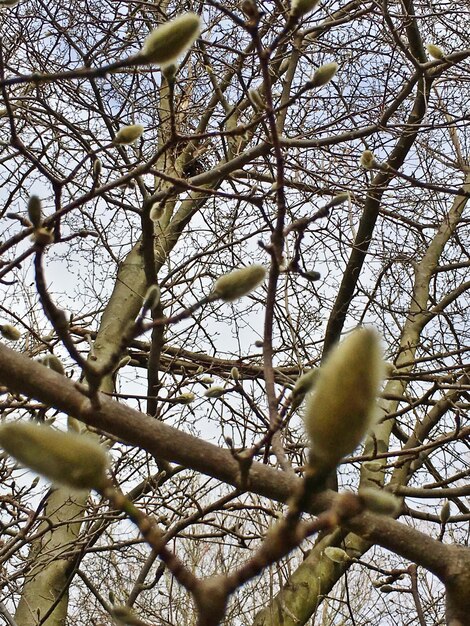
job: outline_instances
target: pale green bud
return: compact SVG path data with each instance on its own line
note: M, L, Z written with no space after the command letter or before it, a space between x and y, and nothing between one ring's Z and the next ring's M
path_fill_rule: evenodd
M360 164L364 169L368 169L369 170L374 169L378 165L376 160L372 151L368 150L365 150L361 156L360 160Z
M100 175L102 171L102 162L98 157L93 163L93 176L95 180L99 179Z
M344 549L337 547L327 546L324 551L325 556L334 562L339 563L345 563L350 561L351 559Z
M0 325L0 332L2 337L10 341L18 341L21 337L21 332L15 327L9 324Z
M212 398L213 399L221 397L225 392L225 388L218 386L213 386L211 387L205 391L204 395L208 398Z
M177 403L186 405L192 403L195 399L195 394L190 392L187 392L175 397L174 400Z
M44 476L52 482L61 484L73 489L86 490L94 488L99 489L103 486L106 480L106 470L108 466L108 457L106 453L97 442L83 435L58 431L48 426L39 426L30 422L16 422L0 425L0 445L21 464Z
M368 328L359 328L354 331L341 343L333 349L319 371L314 390L307 401L304 418L306 429L312 443L313 456L328 468L334 468L343 457L353 452L366 434L370 427L376 412L376 400L383 374L383 363L378 335L375 330Z
M358 494L364 506L371 511L375 513L390 516L394 516L400 510L401 504L400 500L390 492L382 490L378 488L367 487L359 490Z
M391 593L395 591L395 588L390 585L383 585L379 587L380 592L388 594L389 593Z
M336 62L332 62L323 65L318 68L314 73L311 79L307 85L311 88L315 88L323 86L330 82L337 72L338 68L338 64Z
M53 242L54 238L52 230L47 228L41 227L34 231L33 236L32 234L32 239L36 244L40 246L44 246L48 245Z
M431 57L437 60L443 59L445 55L444 56L444 52L441 48L434 44L429 44L425 47L427 51Z
M327 208L331 208L339 205L349 200L350 196L349 192L344 192L346 193L341 193L333 197L324 207L325 209Z
M237 367L232 367L231 370L231 376L235 382L240 380L240 373Z
M291 5L291 16L299 18L305 15L310 12L316 7L320 0L292 0Z
M140 124L134 124L132 125L124 126L119 130L114 138L112 143L118 145L126 145L134 143L144 132L144 127Z
M442 524L446 524L450 517L450 504L448 500L446 500L443 505L441 509L439 517Z
M260 265L252 265L233 271L228 274L221 276L216 282L212 291L212 295L224 301L228 302L236 300L248 294L261 284L265 277L266 271L264 267Z
M297 379L292 392L292 398L291 405L294 410L300 406L304 399L307 393L311 391L313 387L318 376L319 370L317 367L306 372Z
M27 208L28 212L28 216L32 226L36 229L40 227L42 222L42 212L41 201L38 196L34 195L30 197Z
M209 385L213 383L214 381L215 380L211 377L208 376L206 377L201 378L200 382L204 384L209 384Z
M39 360L42 364L56 372L62 375L65 375L65 370L63 365L59 359L53 354L49 354Z
M158 27L149 34L139 55L145 63L154 63L158 65L168 65L174 63L178 56L187 50L197 38L200 32L200 20L199 16L192 12L188 12Z

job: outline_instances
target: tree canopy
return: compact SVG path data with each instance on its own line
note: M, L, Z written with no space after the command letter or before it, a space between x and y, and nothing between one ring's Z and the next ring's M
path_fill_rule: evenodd
M469 350L470 44L470 9L465 0L219 2L0 0L0 177L1 183L0 424L0 584L0 616L8 626L62 626L74 624L301 626L305 624L470 624L470 549L468 545Z

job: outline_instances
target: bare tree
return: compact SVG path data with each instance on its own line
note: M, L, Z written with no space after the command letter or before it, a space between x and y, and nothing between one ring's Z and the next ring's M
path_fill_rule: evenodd
M0 371L2 421L35 421L76 432L108 449L112 462L106 483L86 492L36 479L5 453L1 459L1 617L10 626L128 623L293 625L311 624L468 624L470 612L470 552L468 545L469 324L468 319L469 77L468 4L462 0L436 2L386 1L241 3L57 2L0 1L1 163L2 198ZM359 324L379 330L388 365L379 400L380 413L362 447L344 451L340 441L353 435L352 416L332 432L338 491L326 489L327 472L318 471L314 429L312 450L303 419L321 365L334 346ZM391 517L370 510L370 488L374 498L394 494L400 505ZM350 407L365 397L366 380L347 396ZM356 374L368 365L350 358ZM331 397L344 395L345 384L337 384Z

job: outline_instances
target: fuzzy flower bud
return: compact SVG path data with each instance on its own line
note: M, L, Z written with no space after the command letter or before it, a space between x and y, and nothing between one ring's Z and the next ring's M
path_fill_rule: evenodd
M362 167L369 170L373 169L377 166L377 162L372 151L368 150L365 150L361 156L359 163L360 163L361 167Z
M205 391L204 395L208 398L212 398L213 399L221 397L225 392L224 388L220 386L213 386L211 387Z
M186 392L174 398L175 403L187 405L192 403L195 399L195 394L191 392Z
M399 499L391 493L377 488L361 488L358 494L363 504L368 510L381 515L394 516L399 511L401 504Z
M291 5L291 16L297 18L303 17L305 15L310 12L316 7L320 0L292 0Z
M231 370L231 376L235 382L240 380L240 373L237 367L232 367Z
M427 51L431 57L437 60L443 59L445 55L444 54L443 50L441 48L434 44L429 44L425 47Z
M366 328L358 328L347 337L344 341L334 348L319 371L314 390L307 403L304 418L306 429L312 443L313 456L320 461L324 467L333 469L344 456L353 452L362 440L371 426L375 413L377 396L383 373L383 363L378 335L374 330Z
M317 367L308 371L302 375L296 380L292 393L291 407L294 410L300 406L304 399L307 393L311 391L314 385L317 378L319 371Z
M445 501L440 511L440 513L439 517L442 524L446 524L450 517L450 504L448 500L445 500Z
M158 27L149 34L140 53L143 62L148 63L153 63L159 65L168 65L173 63L178 57L181 54L190 47L197 38L200 31L200 20L199 16L192 12L188 12Z
M39 426L30 422L3 423L0 427L0 445L21 464L44 476L52 482L61 484L74 489L100 489L106 481L106 470L108 466L108 456L99 444L86 436L58 431L48 426Z
M128 145L133 143L142 135L144 131L144 127L140 124L135 124L131 125L125 126L118 131L112 142L113 144L118 145Z
M30 197L27 208L28 212L28 216L32 226L36 229L40 227L42 222L42 212L41 201L38 196L34 195Z
M266 271L264 267L260 265L252 265L231 272L220 277L215 284L212 293L213 296L226 302L230 302L238 299L248 294L261 284L265 277Z
M325 556L334 562L339 563L345 563L350 561L351 559L344 549L337 547L327 546L324 551Z
M4 339L11 341L18 341L21 337L21 332L15 327L9 324L0 325L0 333Z
M56 372L64 376L65 374L65 370L63 365L59 359L53 354L49 354L39 360L42 364Z
M318 68L314 73L311 79L307 85L311 88L315 88L323 86L330 82L337 72L338 68L338 64L336 62L332 62L323 65Z

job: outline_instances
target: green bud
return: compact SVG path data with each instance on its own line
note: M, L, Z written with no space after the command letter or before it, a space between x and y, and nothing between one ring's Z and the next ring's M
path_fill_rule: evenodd
M139 55L144 63L153 63L159 65L168 65L174 63L178 56L188 49L197 38L200 32L200 20L199 16L192 12L188 12L158 27L149 34Z
M113 144L118 145L126 145L134 143L144 132L144 127L140 124L134 124L132 125L124 126L118 131L112 142Z
M359 490L358 494L364 506L371 511L378 514L390 516L395 516L400 509L401 503L399 499L391 493L377 488L367 487Z
M351 559L344 549L337 547L327 546L324 551L325 556L334 562L339 563L345 563L350 561Z
M190 392L187 392L175 397L174 400L177 403L186 405L192 403L195 399L195 394Z
M318 376L319 369L317 367L306 372L297 379L292 392L292 397L291 406L293 410L299 407L303 401L307 393L311 391L313 387Z
M102 162L98 157L93 163L93 176L95 180L98 180L100 176L102 169Z
M42 475L54 483L58 483L73 489L100 489L106 481L106 470L108 466L108 456L99 444L86 436L68 432L62 432L47 426L39 426L30 422L14 422L0 425L0 445L21 464Z
M32 239L36 244L40 246L44 246L48 245L53 242L54 238L52 230L47 228L41 227L34 231L33 236L32 234Z
M65 375L65 370L62 363L54 354L49 354L39 360L43 365L62 375Z
M213 383L214 381L215 380L211 377L205 377L201 378L200 382L204 384L209 384L209 385Z
M152 310L156 306L157 306L160 300L161 295L160 288L156 285L151 285L147 291L146 295L145 295L143 304L143 308L147 310Z
M15 327L6 323L5 325L0 325L0 332L2 337L10 341L18 341L21 337L21 332Z
M178 67L176 64L172 63L172 64L164 66L162 69L162 72L167 81L170 82L175 80L176 74Z
M395 588L390 585L383 585L379 587L379 590L383 593L391 593L395 591Z
M42 222L42 212L41 201L39 197L35 195L30 197L27 208L28 212L28 216L32 226L36 229L40 227Z
M431 57L437 60L443 59L445 55L444 54L443 50L441 48L434 44L429 44L425 47L427 51Z
M450 504L448 500L446 500L443 505L441 509L439 517L442 524L446 524L450 517Z
M255 347L259 348L263 348L264 344L265 343L261 340L256 340L254 344L255 346Z
M350 196L349 192L344 192L346 193L341 193L333 197L323 208L331 208L339 205L349 200Z
M206 390L207 391L203 394L208 398L212 398L213 399L221 397L225 392L225 388L218 386L213 386Z
M266 271L264 267L260 265L252 265L231 272L220 277L215 284L212 293L213 296L226 302L231 302L248 294L261 284L265 277Z
M372 151L368 150L365 150L361 156L360 161L360 165L365 169L371 170L377 167L377 162Z
M240 380L240 373L237 367L232 367L231 370L231 376L235 382Z
M332 62L327 64L320 66L314 73L311 79L308 84L308 88L315 88L323 86L330 82L337 72L338 68L338 64L336 62Z
M359 328L354 331L341 343L333 349L319 371L314 390L307 401L304 418L306 429L312 443L313 456L320 461L325 468L334 468L343 457L353 452L362 440L371 426L376 410L376 400L383 373L383 363L378 335L375 330L367 328Z
M310 12L316 7L320 0L292 0L291 5L291 11L290 13L292 17L299 18L305 15Z

